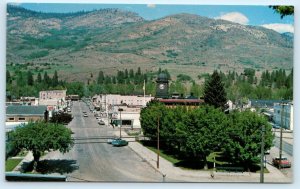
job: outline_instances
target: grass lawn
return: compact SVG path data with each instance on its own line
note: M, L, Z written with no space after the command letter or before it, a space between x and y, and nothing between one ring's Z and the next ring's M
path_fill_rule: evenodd
M178 163L179 162L181 161L171 156L164 153L162 152L164 151L160 150L159 155L170 162L174 164ZM146 147L152 151L156 153L157 153L157 149L153 147L148 146L144 146Z
M8 159L7 161L6 159L5 167L5 171L8 172L13 170L22 160L23 159Z

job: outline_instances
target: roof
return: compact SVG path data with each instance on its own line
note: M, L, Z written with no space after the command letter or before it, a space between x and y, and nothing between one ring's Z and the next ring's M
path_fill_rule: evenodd
M47 106L7 106L6 111L6 115L41 115L43 116L45 111L47 108Z
M173 103L177 104L176 103L182 104L195 103L200 103L198 104L203 103L204 103L204 101L199 99L159 99L160 102L165 103Z

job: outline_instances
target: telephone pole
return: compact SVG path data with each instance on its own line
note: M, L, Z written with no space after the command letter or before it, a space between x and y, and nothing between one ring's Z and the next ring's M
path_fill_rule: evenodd
M158 119L157 132L157 168L159 168L159 116Z
M281 169L281 165L282 153L282 143L283 127L283 122L284 108L284 104L282 101L281 106L281 119L280 134L280 142L279 157L279 169Z
M260 176L260 183L264 183L264 147L265 143L264 145L265 141L264 142L265 134L265 125L262 125L262 129L261 134L262 132L261 145L261 163L260 167L261 165Z

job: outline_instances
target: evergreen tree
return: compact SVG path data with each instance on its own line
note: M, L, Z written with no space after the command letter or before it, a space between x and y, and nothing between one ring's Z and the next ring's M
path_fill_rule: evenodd
M226 103L227 103L227 99L226 94L224 87L224 85L222 82L221 78L218 73L217 71L214 71L210 78L206 83L205 81L204 94L204 102L215 107L216 108L221 108L223 111L227 109L228 107Z
M31 71L29 70L27 73L27 85L32 86L34 82L33 77L33 75Z
M52 86L54 87L58 86L58 75L56 70L55 70L52 80Z
M134 77L134 73L133 69L130 69L129 74L129 76L132 80Z
M127 69L125 69L125 76L124 76L126 80L129 76L129 74Z
M7 69L6 74L6 83L11 84L11 79L12 81L11 76L11 75L9 71Z
M39 71L37 78L37 83L41 83L42 82L42 78L40 73Z
M44 72L43 81L45 84L45 85L49 86L50 82L50 79L46 71Z
M103 84L105 79L104 76L104 75L103 71L99 71L98 77L97 80L97 84Z

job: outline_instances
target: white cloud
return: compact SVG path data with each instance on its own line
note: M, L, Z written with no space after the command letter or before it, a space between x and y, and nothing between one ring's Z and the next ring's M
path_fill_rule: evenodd
M147 4L147 7L150 8L155 8L157 6L154 4Z
M274 30L280 33L289 32L294 33L294 26L290 24L272 23L274 24L268 24L260 25L263 27Z
M249 20L244 14L237 12L232 12L224 14L219 17L214 18L216 19L220 19L229 21L237 23L244 25L247 25L249 21Z

